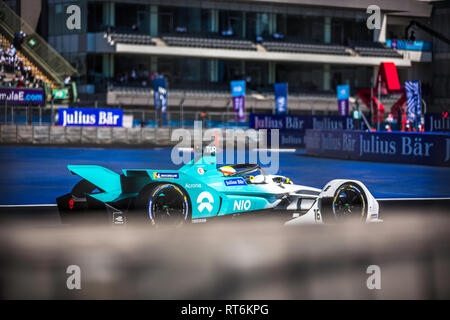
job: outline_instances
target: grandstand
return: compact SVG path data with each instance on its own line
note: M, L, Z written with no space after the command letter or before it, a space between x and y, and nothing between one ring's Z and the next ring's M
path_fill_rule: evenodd
M45 88L43 87L50 82L46 76L20 52L4 37L0 35L0 86L5 87Z
M247 80L247 107L252 111L269 112L273 109L273 83L286 81L289 85L289 108L291 112L305 112L326 113L331 112L337 84L349 84L354 98L358 89L373 87L380 63L395 62L401 83L413 77L421 80L424 88L431 88L434 81L432 52L426 49L414 52L385 45L387 40L408 40L403 32L413 18L426 24L431 17L445 10L431 3L416 0L394 1L343 1L320 0L314 2L301 0L193 1L174 0L169 2L160 0L150 1L127 0L101 1L77 1L81 8L82 28L70 30L65 26L69 1L47 0L32 5L20 6L21 1L7 1L11 8L35 22L30 34L37 30L50 45L51 49L64 57L71 65L60 62L48 64L33 60L52 87L60 86L65 75L72 65L80 98L79 104L84 106L101 105L126 108L153 108L152 81L156 74L165 76L168 82L169 110L196 108L219 111L227 108L230 104L229 83L233 80ZM381 28L374 30L367 29L366 22L368 15L365 10L370 3L381 6ZM415 30L415 40L433 43L433 38L420 30ZM429 91L423 90L428 106L433 109L433 97ZM445 78L438 95L446 95L448 82ZM36 52L26 42L25 47L30 53Z
M46 98L52 95L52 90L62 89L70 85L70 98L76 99L76 94L75 83L69 83L67 79L72 76L76 75L76 70L58 53L25 21L19 16L4 2L0 2L0 87L12 87L23 88L44 89ZM67 104L69 99L64 99L59 101L60 103Z
M191 47L204 48L227 49L234 50L232 49L245 50L256 50L256 46L249 40L227 39L222 38L216 34L211 34L207 35L193 35L189 36L183 35L182 36L176 35L163 35L162 39L167 45L172 46Z

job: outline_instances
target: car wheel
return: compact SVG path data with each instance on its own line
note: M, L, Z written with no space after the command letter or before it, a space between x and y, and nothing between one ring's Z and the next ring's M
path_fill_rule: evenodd
M368 209L366 196L363 189L358 185L354 183L345 183L338 187L332 198L325 198L321 199L321 211L324 222L336 222L352 220L358 220L365 221Z
M154 226L166 225L175 226L180 226L190 221L190 208L188 196L180 187L174 184L166 183L157 185L143 194L140 201L141 206L144 210L142 212L146 220Z

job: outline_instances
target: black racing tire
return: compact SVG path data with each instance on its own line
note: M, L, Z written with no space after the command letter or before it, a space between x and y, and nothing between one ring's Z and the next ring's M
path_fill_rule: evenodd
M368 206L367 197L362 187L355 183L348 182L339 186L332 197L327 197L319 199L319 206L323 222L328 223L332 223L350 221L350 220L363 222L367 219Z
M143 191L137 200L136 205L139 221L147 223L153 226L181 226L190 222L191 220L191 208L189 196L188 196L186 191L178 185L170 183L159 183Z

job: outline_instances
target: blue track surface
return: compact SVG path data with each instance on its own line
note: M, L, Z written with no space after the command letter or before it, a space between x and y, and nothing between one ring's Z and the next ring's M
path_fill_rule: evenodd
M0 204L44 204L55 203L56 197L70 191L79 178L70 174L65 167L69 164L98 164L118 172L123 168L143 168L174 169L178 167L170 162L170 149L120 149L44 147L5 147L0 147ZM351 161L306 157L302 152L298 153L280 153L280 174L288 176L296 183L322 188L326 182L335 178L346 178L362 180L377 198L432 197L450 197L450 168L381 163Z

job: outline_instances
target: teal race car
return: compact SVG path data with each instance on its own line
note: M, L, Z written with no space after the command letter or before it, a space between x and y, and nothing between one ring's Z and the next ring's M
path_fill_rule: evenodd
M323 189L294 184L289 178L278 175L268 175L258 164L241 164L217 167L215 153L205 154L201 153L196 155L190 162L177 170L126 169L120 174L96 165L69 165L67 170L83 179L68 193L56 199L62 222L72 222L82 217L91 218L95 217L101 221L114 224L125 224L133 221L146 222L152 225L173 224L183 224L193 222L205 222L218 217L259 216L264 213L274 214L284 218L287 224L332 222L344 219L354 218L367 222L378 222L378 203L362 182L353 180L334 180L327 183Z

